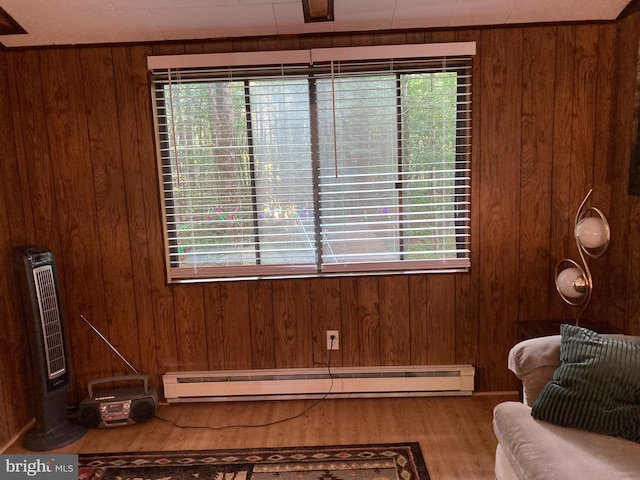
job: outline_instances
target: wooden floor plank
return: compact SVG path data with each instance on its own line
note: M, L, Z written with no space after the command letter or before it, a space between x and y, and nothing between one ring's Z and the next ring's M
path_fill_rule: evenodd
M458 397L423 397L364 399L338 399L321 401L302 416L268 426L251 428L247 426L274 422L299 414L315 402L308 400L179 404L161 405L158 410L158 417L139 425L109 429L91 429L79 441L51 453L76 453L175 450L193 450L270 447L364 444L373 443L419 442L432 480L456 480L461 479L494 480L494 453L497 442L492 429L492 410L495 405L506 400L516 400L517 394L478 395ZM3 453L26 453L18 440ZM183 425L191 425L199 428L179 428L161 418ZM227 425L243 425L238 428L219 428Z

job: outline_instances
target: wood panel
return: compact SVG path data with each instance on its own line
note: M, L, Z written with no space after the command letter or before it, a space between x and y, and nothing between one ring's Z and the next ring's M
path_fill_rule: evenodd
M179 362L177 346L178 338L176 334L173 289L166 284L166 268L162 252L164 245L160 205L160 193L157 175L151 174L156 168L155 145L151 112L152 112L146 64L147 56L159 53L184 53L184 45L172 49L168 45L157 48L136 47L132 51L132 70L134 78L134 92L136 104L136 127L140 149L141 174L147 242L147 254L149 269L153 318L142 320L146 322L153 320L153 329L155 345L155 368L158 373L157 384L161 382L160 375L168 371L177 370Z
M50 168L47 167L48 149L43 138L36 138L28 132L42 131L43 107L39 94L41 87L39 76L37 59L36 55L8 56L6 68L8 82L6 91L10 93L12 108L3 108L3 111L12 113L14 123L26 120L24 129L7 128L6 133L13 132L15 144L7 143L3 151L10 152L14 149L15 155L12 159L8 154L5 167L11 165L15 167L22 166L16 174L4 173L3 178L15 180L6 183L6 193L19 186L21 198L15 193L7 198L17 203L10 213L13 226L24 224L25 241L34 235L34 229L50 238L58 238L58 232L55 223L51 220L35 225L31 206L37 209L44 209L44 215L53 219L50 184ZM35 182L32 184L27 173L30 160L43 158L39 166L43 168L42 183ZM27 81L30 88L34 88L25 96L17 87ZM27 109L27 113L24 117L20 113ZM31 82L32 75L37 79ZM44 227L51 227L44 231Z
M479 352L479 384L483 390L493 384L499 389L513 388L513 383L501 372L515 334L514 321L517 317L517 243L519 236L518 207L520 200L518 193L520 179L521 113L522 71L520 64L522 57L522 28L506 30L489 30L482 33L481 102L479 106L483 124L480 134L481 147L480 158L480 229L478 242L481 246L480 299L480 323L479 340L481 345L494 345L494 349L481 348Z
M520 204L519 280L518 287L520 292L518 317L524 319L544 319L547 315L551 291L549 285L553 282L554 265L540 261L539 258L549 258L551 215L551 199L549 195L552 185L554 110L554 96L548 94L553 91L556 58L555 53L556 27L546 27L525 30L523 35L522 88L522 151L520 189L521 197L527 199ZM531 281L532 277L541 281Z
M428 364L429 346L429 338L427 306L427 277L422 275L413 275L409 277L409 304L408 302L409 314L410 362L415 365Z
M621 277L613 279L611 283L617 287L615 291L607 290L609 296L614 303L623 302L626 308L624 318L628 320L624 330L628 332L640 332L640 275L637 274L640 267L640 197L627 195L628 175L631 157L640 147L637 143L638 119L635 102L629 101L637 96L637 67L638 47L640 40L640 15L636 14L622 21L620 27L620 37L616 50L617 54L616 59L619 70L617 73L615 110L616 114L613 122L615 162L611 162L610 171L615 183L622 185L612 191L612 209L610 215L611 226L615 241L611 244L612 256L618 259L616 273Z
M3 321L3 331L0 337L0 349L3 353L0 365L0 445L5 443L31 419L31 408L28 400L30 387L29 354L26 325L20 318L22 312L19 293L15 285L12 261L12 248L17 244L24 243L26 239L26 229L24 221L19 218L22 207L22 199L19 180L9 184L5 179L17 179L18 165L11 115L0 116L0 151L6 154L0 163L0 175L3 180L0 192L0 255L4 265L0 270L0 317ZM10 96L11 89L10 76L14 70L8 66L8 58L0 58L0 111L11 113L15 98L15 92Z
M203 287L198 285L190 285L174 289L176 335L180 340L177 344L178 370L184 369L205 371L209 369L207 337L205 314L205 307Z
M225 363L225 344L224 327L221 298L221 285L217 283L204 286L205 323L206 327L208 361L209 369L214 370L222 370L226 368Z
M614 185L616 178L625 178L623 167L628 162L620 162L621 166L616 166L614 162L599 162L595 159L612 158L614 154L614 145L618 142L619 132L615 127L615 116L616 68L618 64L616 57L606 52L616 51L617 33L609 29L598 28L598 45L597 89L595 102L597 106L595 126L594 151L594 189L598 194L593 203L603 211L608 218L613 219L612 215L617 215L620 220L611 220L612 225L624 226L628 208L618 208L625 204L624 197L617 200ZM612 236L616 240L606 256L591 263L595 286L590 315L594 318L603 318L610 319L611 324L621 331L625 329L626 299L617 293L626 289L626 282L621 280L626 268L624 244L624 233L614 230ZM634 129L628 128L627 136ZM622 173L622 177L617 176Z
M308 320L311 316L311 310L308 280L286 280L273 283L273 301L275 336L276 362L276 368L283 368L306 367L312 365L313 359L311 344L312 340L311 334L312 330Z
M471 208L470 224L471 269L466 275L455 275L455 291L454 295L455 315L455 342L456 362L463 364L476 364L479 348L478 342L479 334L480 291L477 287L480 283L481 264L479 236L480 228L480 208ZM480 176L481 168L480 155L482 143L482 139L480 135L475 134L471 146L471 205L480 205ZM482 131L482 119L480 106L482 102L482 89L483 81L482 76L475 73L472 89L472 97L473 107L471 123L473 133ZM471 41L477 42L481 35L481 31L475 30L457 32L454 40L466 42ZM482 68L482 45L477 45L477 50L473 66L474 72L480 72Z
M341 322L341 341L342 361L344 366L362 366L359 329L360 325L358 313L358 307L359 303L358 298L357 279L352 277L340 278L340 288L341 302L340 306Z
M344 333L341 322L340 307L340 281L337 277L310 283L311 309L312 346L313 350L313 366L320 367L328 364L328 354L326 340L326 332L330 330L336 330ZM344 348L331 352L331 366L342 366L342 354Z
M43 85L48 87L42 91L49 93L43 95L47 125L47 136L50 149L61 243L57 256L64 258L63 269L59 269L62 286L61 291L66 300L66 317L70 333L75 377L79 385L85 385L88 381L112 372L112 359L106 346L97 344L95 334L80 322L80 314L86 315L101 332L109 332L101 266L102 261L96 209L96 194L91 161L87 116L73 113L86 111L79 49L46 52L41 51L39 55Z
M251 327L251 341L252 363L253 368L263 368L270 369L275 368L276 363L275 356L275 343L273 310L271 307L273 303L272 290L272 282L260 280L253 283L249 291L250 318L249 319Z
M427 341L427 364L452 364L456 363L455 338L455 303L450 299L455 298L455 278L451 275L430 276L427 280L427 306L425 322L427 323L428 336Z
M357 322L356 329L358 337L359 353L359 360L362 365L376 365L380 364L380 313L378 283L378 277L360 277L356 280L357 302Z
M332 355L333 366L470 363L477 367L476 386L478 390L510 390L516 386L505 365L507 351L517 339L516 321L571 318L575 311L560 300L553 286L553 268L562 257L577 258L571 230L577 206L589 187L595 188L594 202L609 214L613 235L610 254L593 265L597 294L585 317L605 316L620 329L639 334L638 225L640 204L626 193L629 155L634 143L632 97L640 21L634 15L616 24L585 24L445 31L416 31L299 36L130 46L0 51L0 145L3 151L0 220L0 252L7 263L11 247L23 242L43 243L55 250L62 281L63 302L71 325L73 403L86 395L86 381L124 370L121 364L78 319L83 312L159 387L162 373L174 370L309 367L327 363L326 330L340 331L340 350ZM471 271L463 274L355 277L288 280L268 280L168 285L163 250L164 243L146 58L150 54L245 51L453 40L478 42L474 61L471 241ZM11 276L0 271L0 315L11 317L9 342L2 340L14 355L2 362L3 386L0 396L0 426L14 434L28 415L24 403L8 394L4 376L26 361L18 305ZM11 391L27 392L26 381L15 379Z
M570 179L571 193L570 202L573 211L577 210L575 206L579 205L588 190L587 186L593 184L593 166L595 121L596 99L597 65L598 65L597 48L598 35L596 26L577 26L573 56L575 64L574 69L572 110L571 147L571 160ZM570 218L571 226L574 218Z
M572 229L571 224L575 208L570 199L570 176L572 144L571 139L573 83L574 74L575 26L557 29L556 44L555 87L554 104L553 161L551 172L552 178L551 201L551 237L550 245L551 261L555 263L568 256L578 255L576 249L568 250L572 236ZM551 296L550 314L552 318L571 318L574 314L571 308L564 303L558 295Z
M148 231L146 227L145 205L143 191L140 136L147 132L138 128L138 112L136 108L136 78L132 69L132 59L135 52L141 52L140 46L133 50L126 48L112 48L115 93L118 107L118 137L120 141L122 169L124 180L124 189L128 227L132 282L132 294L134 298L135 314L124 322L131 332L132 323L136 326L135 331L136 335L130 335L137 344L138 351L136 368L154 380L159 377L156 360L156 337L153 310L148 248Z
M409 281L407 277L388 276L379 278L380 308L380 365L410 365L410 344L409 301L410 296L409 287Z
M92 172L94 189L96 218L99 242L100 268L105 297L119 301L104 301L104 312L107 330L103 332L120 352L134 365L140 365L138 337L130 334L132 321L136 315L129 228L122 151L122 143L119 138L120 133L118 103L111 100L116 97L114 73L114 60L110 49L102 48L81 49L80 56ZM109 355L113 365L112 372L116 375L133 373L120 359ZM104 348L99 339L95 337L88 345Z
M248 369L253 368L252 357L252 344L250 323L248 286L246 282L232 282L220 285L221 318L223 329L225 368L230 369Z

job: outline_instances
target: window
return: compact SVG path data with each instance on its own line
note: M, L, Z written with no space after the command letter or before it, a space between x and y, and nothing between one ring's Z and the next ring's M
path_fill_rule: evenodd
M470 231L471 66L475 43L325 49L301 51L149 57L154 104L169 280L288 277L365 273L464 270L470 266Z

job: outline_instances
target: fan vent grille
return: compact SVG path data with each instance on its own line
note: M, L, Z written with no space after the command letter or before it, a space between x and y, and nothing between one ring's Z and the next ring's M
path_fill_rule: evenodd
M42 331L46 356L46 361L49 379L52 379L64 373L66 369L62 329L58 303L54 280L53 270L51 265L44 265L33 270L36 293L37 293Z

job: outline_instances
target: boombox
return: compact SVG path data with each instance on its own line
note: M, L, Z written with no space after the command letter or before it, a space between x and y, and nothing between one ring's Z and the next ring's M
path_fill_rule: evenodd
M125 426L148 421L155 416L158 403L158 398L155 389L148 384L148 377L144 375L124 375L93 380L88 383L89 397L80 402L78 417L80 423L89 428L105 428ZM124 386L101 391L94 394L93 388L96 384L119 382L133 382L131 381L142 382L138 386Z

